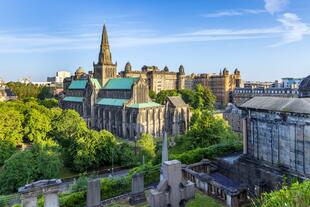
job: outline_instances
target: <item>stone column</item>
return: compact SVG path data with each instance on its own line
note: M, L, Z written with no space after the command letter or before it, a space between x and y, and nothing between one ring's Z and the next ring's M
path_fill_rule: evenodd
M100 182L100 179L93 179L88 181L87 198L87 207L93 207L100 206L101 200Z
M22 202L22 206L25 207L36 207L37 205L37 196L36 192L30 192L32 193L22 194L21 198Z
M247 137L247 118L243 118L245 119L242 119L242 125L243 141L243 154L247 154L247 140L248 142Z
M44 207L59 207L59 202L58 191L54 191L52 192L48 192L44 194Z

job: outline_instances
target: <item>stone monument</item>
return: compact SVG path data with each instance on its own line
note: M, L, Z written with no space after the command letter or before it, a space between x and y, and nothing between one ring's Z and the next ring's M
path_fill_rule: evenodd
M88 181L87 196L87 207L96 207L101 205L101 196L100 183L100 179L93 179Z
M36 207L37 205L37 196L43 194L44 196L44 207L59 207L59 201L58 194L61 190L60 186L62 183L60 179L52 179L50 180L40 180L24 186L19 188L18 191L21 195L22 205L24 207Z
M195 187L193 182L187 181L186 182L182 181L182 175L181 162L177 160L170 161L165 161L162 168L163 170L163 178L158 185L156 189L150 190L149 203L151 207L167 207L165 206L177 207L184 206L186 201L192 198L194 198L195 194Z
M132 176L132 191L130 197L129 202L131 205L135 205L144 202L146 200L144 192L144 175L142 173L138 173Z

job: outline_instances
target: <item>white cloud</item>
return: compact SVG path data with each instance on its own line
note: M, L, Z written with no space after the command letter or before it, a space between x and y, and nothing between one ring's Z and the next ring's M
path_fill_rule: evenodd
M277 12L283 11L288 4L289 4L289 0L264 0L265 4L265 8L269 13L273 14Z
M295 14L291 13L285 13L277 20L282 24L284 31L282 39L283 40L279 43L272 45L272 47L274 47L290 43L294 42L301 41L305 35L309 35L310 33L310 28L307 24L303 23L299 17Z
M219 11L212 13L203 14L202 16L205 17L217 17L234 16L239 16L249 14L258 14L267 12L265 10L251 9L242 9L240 10L227 10Z

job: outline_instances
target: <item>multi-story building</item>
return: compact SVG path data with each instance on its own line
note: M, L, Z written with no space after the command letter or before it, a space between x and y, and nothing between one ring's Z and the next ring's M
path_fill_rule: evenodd
M293 97L298 97L298 89L286 88L237 88L233 91L232 96L232 102L238 106L244 103L254 97L260 96L277 97L288 97L286 98Z
M103 27L102 37L98 63L94 65L94 72L87 75L81 66L76 70L75 75L64 80L64 96L60 103L62 109L75 109L87 122L89 127L99 130L105 129L120 137L133 140L137 138L143 133L148 133L156 137L162 137L165 130L171 135L184 133L188 129L190 116L189 106L185 104L180 97L169 98L166 105L161 105L152 101L149 95L150 81L141 75L153 77L159 74L151 74L153 69L144 67L141 74L137 76L131 76L117 77L116 64L112 64L112 58L109 45L107 32L105 27ZM154 88L159 90L159 85ZM127 63L127 72L129 66Z
M60 84L62 85L64 81L64 79L71 76L71 73L67 71L58 71L57 73L56 71L56 76L51 77L47 77L47 82L50 82L56 84Z
M300 84L303 79L301 78L282 78L282 87L285 88L298 88Z
M310 93L302 93L305 91L310 91L310 76L302 81L299 88L300 94L302 94L301 98L267 97L255 97L240 106L240 107L244 112L243 126L244 150L244 154L251 159L253 159L257 162L265 163L264 166L269 166L276 170L273 172L280 172L283 174L295 176L303 178L310 178L310 99Z
M17 95L9 88L5 85L4 80L3 82L0 78L0 102L6 101L10 101L15 100L17 99Z
M173 90L178 89L176 90L184 89L185 87L185 74L183 65L180 65L179 70L178 72L173 72L169 71L168 67L166 65L163 70L158 70L160 69L156 66L143 66L141 70L132 70L132 65L128 62L125 66L125 67L124 71L120 72L121 77L140 77L144 78L147 82L150 90L154 91L156 93L160 92L162 90Z
M219 109L220 108L226 107L229 102L231 102L231 94L234 90L236 87L240 87L241 81L240 71L236 68L233 74L230 74L226 67L223 71L218 74L204 74L187 76L186 83L187 87L191 85L193 90L195 88L197 84L201 84L205 87L210 88L213 93L216 97L216 105ZM192 82L192 84L189 83Z

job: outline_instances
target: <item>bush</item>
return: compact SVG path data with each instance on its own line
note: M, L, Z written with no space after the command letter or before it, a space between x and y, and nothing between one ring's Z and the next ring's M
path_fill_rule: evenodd
M242 144L238 142L233 142L229 143L218 144L205 148L199 148L192 150L179 154L171 154L168 159L172 160L174 159L178 160L184 164L190 164L201 161L201 160L206 158L208 159L212 159L218 156L224 155L225 154L234 152L239 151L242 149Z
M80 192L76 192L68 194L60 194L60 200L59 198L60 206L61 207L84 207L86 204L86 192L84 191Z
M280 190L274 191L270 193L267 193L263 194L261 201L261 207L280 207L284 206L289 207L309 207L310 205L310 181L306 181L303 183L294 183L290 186L291 187L285 186Z
M120 195L127 193L131 191L131 176L125 176L127 177L113 178L105 178L101 179L101 198L102 200L107 199Z

